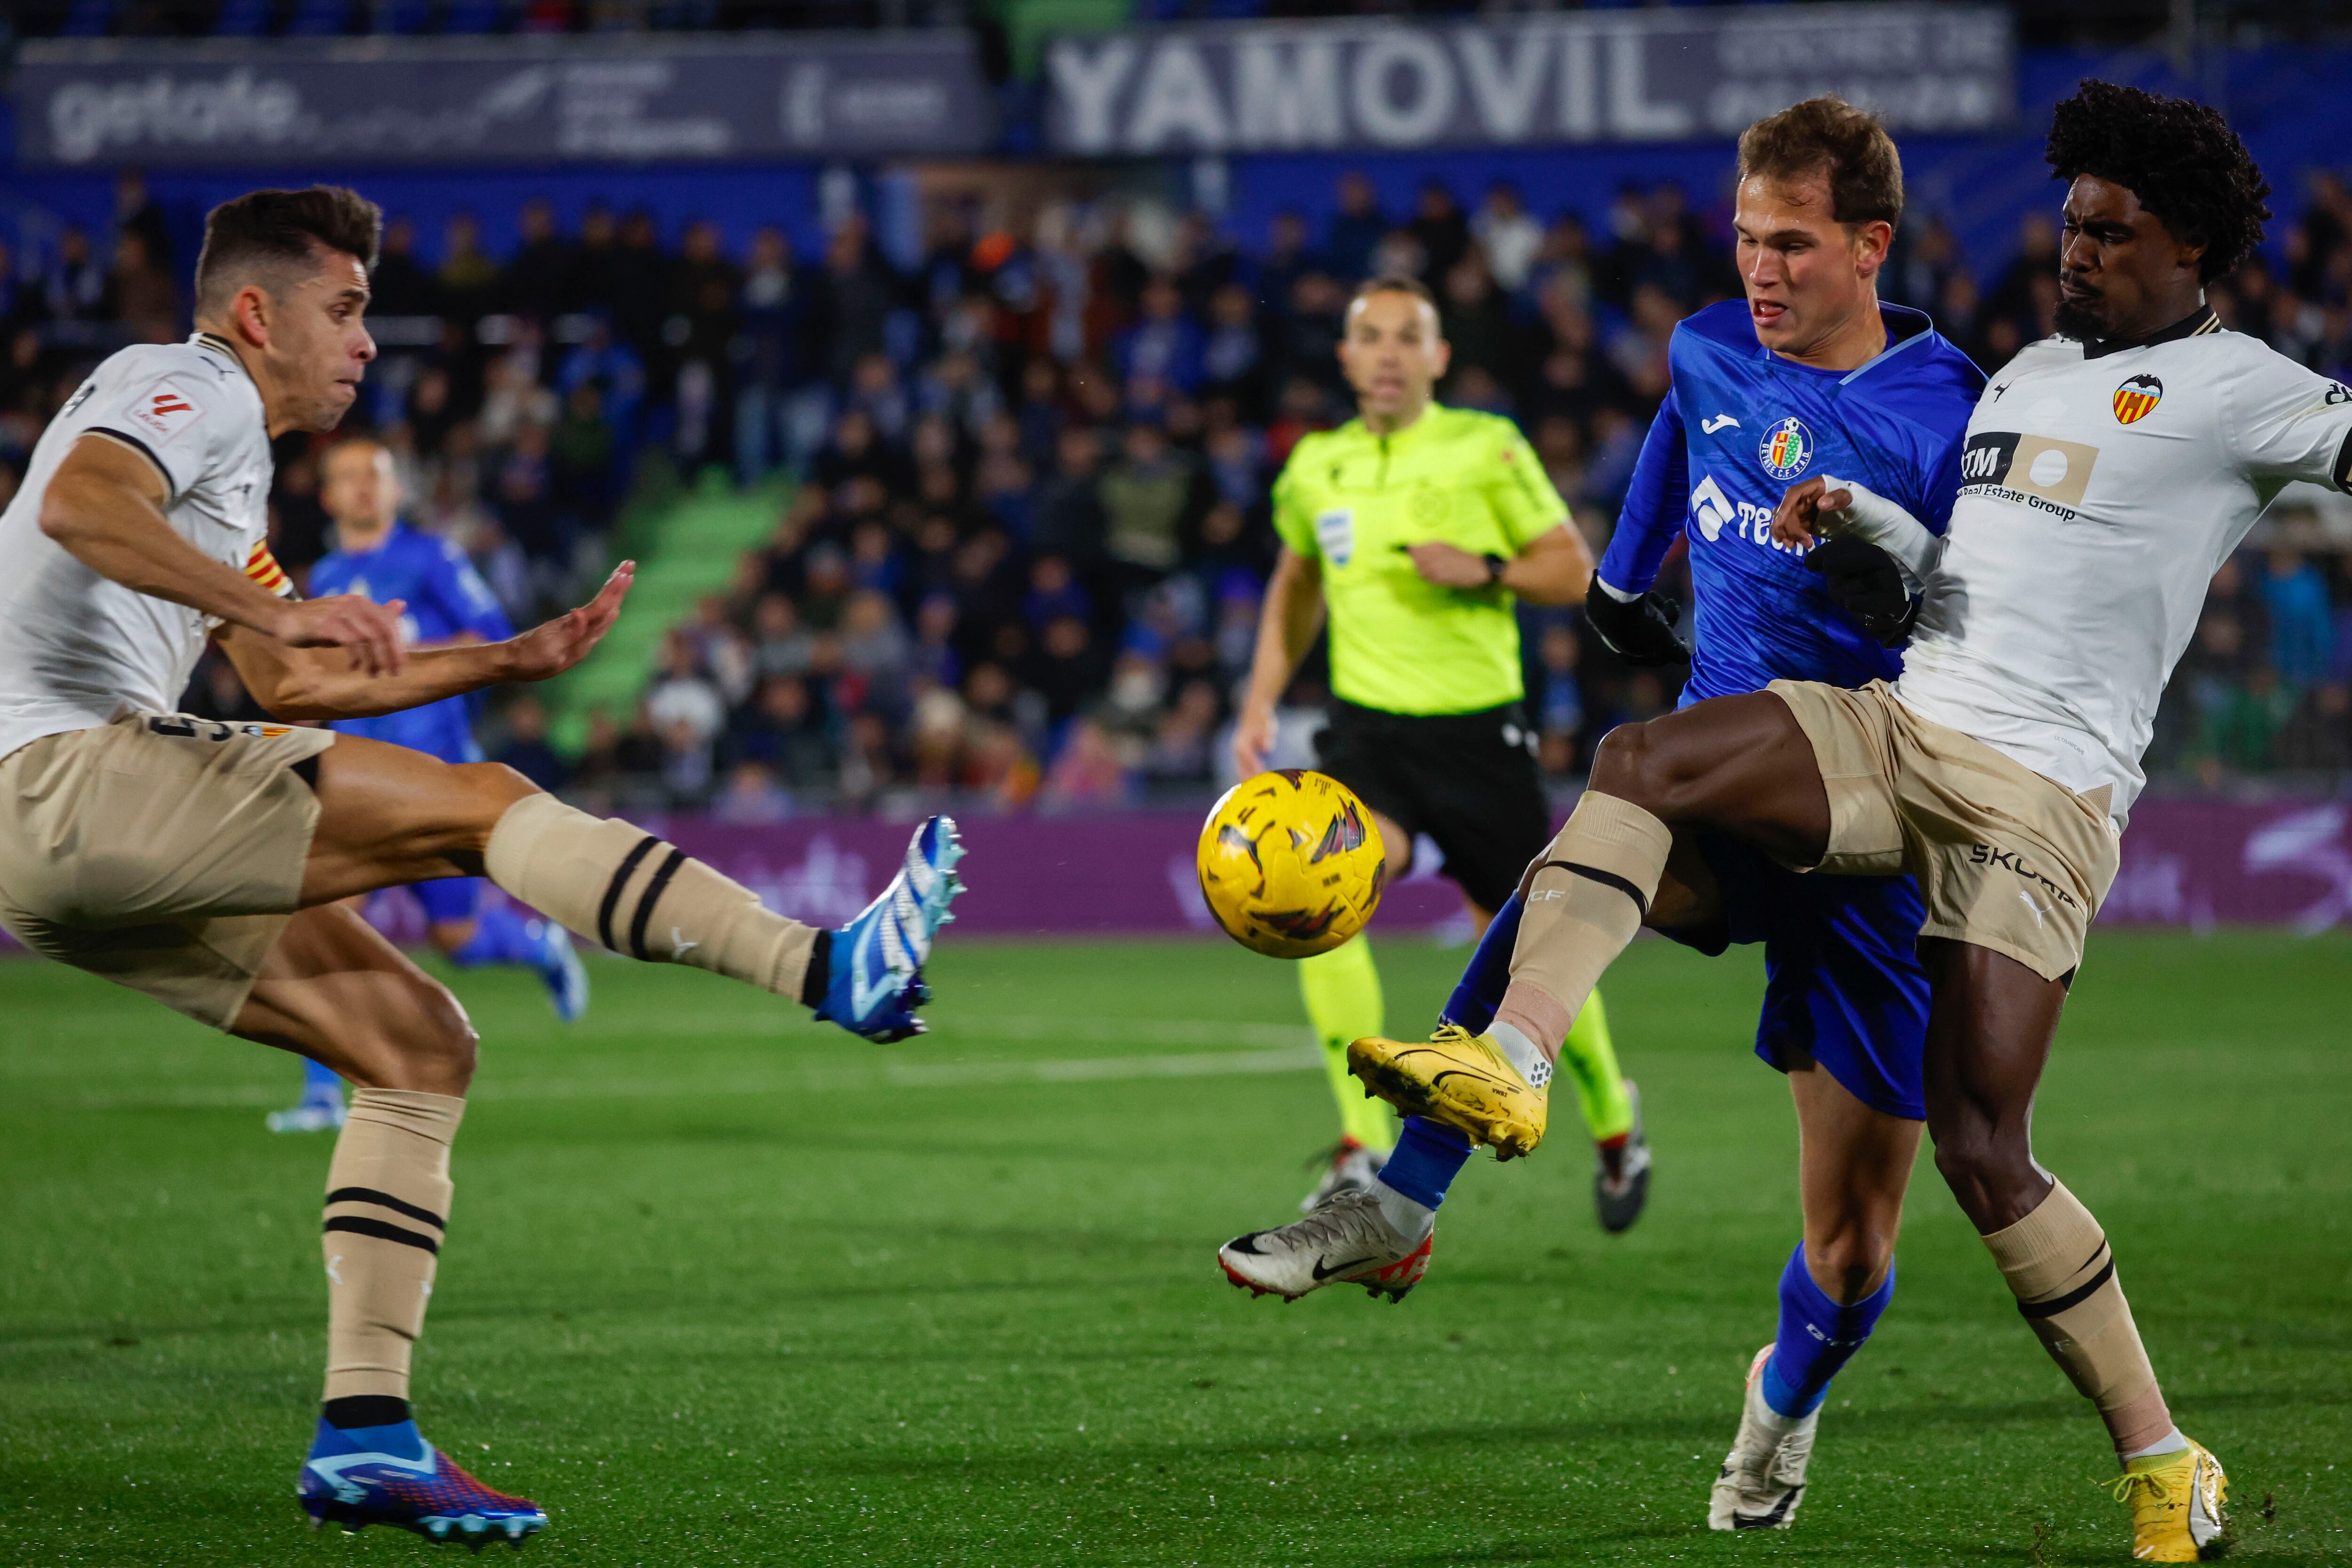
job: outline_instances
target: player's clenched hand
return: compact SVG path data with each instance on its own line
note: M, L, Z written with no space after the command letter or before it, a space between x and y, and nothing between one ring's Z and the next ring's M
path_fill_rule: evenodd
M1428 541L1402 548L1423 580L1437 586L1459 590L1475 590L1489 587L1491 579L1485 558L1443 541Z
M341 647L349 652L352 667L373 676L397 674L404 661L400 620L404 601L380 605L359 595L335 595L314 600L286 601L271 625L264 629L279 641L297 647Z
M1800 549L1810 549L1822 534L1831 530L1832 515L1848 507L1853 499L1851 492L1843 488L1830 490L1823 477L1817 476L1789 488L1776 509L1770 530L1774 542Z
M1237 717L1232 742L1232 754L1239 777L1246 779L1263 770L1266 755L1274 744L1276 722L1272 707L1246 703Z
M602 640L617 618L623 601L634 580L635 561L625 561L617 566L591 601L516 637L511 643L508 678L520 682L548 679L574 666Z

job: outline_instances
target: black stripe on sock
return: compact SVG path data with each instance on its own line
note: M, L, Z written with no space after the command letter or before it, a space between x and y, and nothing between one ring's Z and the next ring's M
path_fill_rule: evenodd
M437 1255L439 1241L418 1232L365 1217L336 1216L326 1218L322 1229L326 1232L344 1231L417 1248Z
M2105 1285L2114 1276L2116 1268L2111 1255L2103 1269L2088 1282L2061 1297L2040 1302L2019 1302L2021 1313L2031 1320L2045 1319L2057 1315L2080 1304Z
M648 833L625 858L610 881L601 904L598 917L598 934L602 945L611 951L621 951L613 929L613 919L628 880L641 862L660 841Z
M420 1206L413 1205L377 1189L355 1186L349 1186L330 1191L324 1201L328 1206L346 1202L360 1202L384 1207L411 1218L422 1221L446 1231L446 1218Z
M648 959L646 938L650 920L658 899L686 857L681 851L672 847L667 857L652 875L636 908L630 930L630 946L633 956L641 960Z
M1621 892L1634 902L1643 919L1646 920L1649 903L1635 885L1626 879L1606 871L1582 863L1561 861L1545 861L1536 869L1561 869L1597 882Z

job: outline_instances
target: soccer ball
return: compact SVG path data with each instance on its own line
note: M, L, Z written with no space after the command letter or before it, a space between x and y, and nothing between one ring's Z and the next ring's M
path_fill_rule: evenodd
M1201 885L1210 909L1223 929L1243 946L1270 956L1298 959L1334 949L1361 930L1378 904L1385 877L1385 846L1370 812L1352 791L1325 774L1296 769L1263 772L1234 787L1213 806L1198 841L1197 863Z

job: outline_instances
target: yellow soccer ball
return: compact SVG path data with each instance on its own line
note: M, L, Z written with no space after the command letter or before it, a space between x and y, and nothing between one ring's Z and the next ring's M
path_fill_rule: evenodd
M1385 880L1385 847L1370 812L1352 791L1326 774L1285 768L1263 773L1239 783L1217 801L1203 826L1197 850L1198 876L1209 907L1223 929L1241 945L1270 956L1297 959L1331 950L1360 932L1377 906Z

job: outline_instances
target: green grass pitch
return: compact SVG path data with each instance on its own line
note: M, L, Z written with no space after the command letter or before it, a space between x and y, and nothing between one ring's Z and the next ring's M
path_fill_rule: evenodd
M1332 1121L1286 967L1223 945L957 943L937 955L933 1036L871 1049L702 974L602 963L590 1020L561 1030L524 975L459 977L486 1042L417 1393L426 1432L488 1481L539 1499L554 1525L530 1552L546 1564L1438 1564L1530 1562L1955 1564L2124 1563L2125 1515L2093 1485L2110 1469L2099 1428L2022 1325L1999 1278L1924 1160L1900 1256L1901 1291L1874 1344L1833 1388L1799 1528L1769 1538L1710 1536L1704 1505L1796 1226L1792 1116L1781 1084L1748 1053L1760 966L1641 943L1607 982L1621 1052L1643 1088L1660 1164L1651 1214L1622 1239L1597 1232L1573 1120L1529 1163L1465 1172L1424 1285L1399 1307L1336 1289L1287 1308L1225 1286L1212 1250L1227 1235L1288 1218ZM267 1135L260 1113L293 1092L292 1061L205 1032L86 976L13 960L0 973L0 1564L404 1563L433 1549L405 1534L310 1535L290 1496L311 1423L323 1330L316 1214L329 1140ZM2040 1102L2039 1149L2110 1228L2137 1312L2183 1424L2229 1463L2239 1559L2317 1564L2352 1560L2352 940L2099 936ZM1399 940L1381 947L1396 1028L1430 1015L1463 956Z

